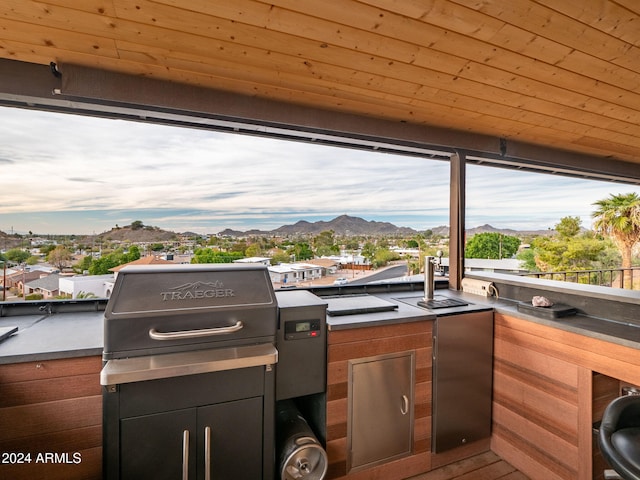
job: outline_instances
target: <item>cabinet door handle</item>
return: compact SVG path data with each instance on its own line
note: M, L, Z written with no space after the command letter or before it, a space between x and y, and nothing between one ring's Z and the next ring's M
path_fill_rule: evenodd
M204 435L205 465L205 480L211 480L211 429L208 425L204 430Z
M401 411L402 415L406 415L408 413L409 409L409 400L407 396L406 395L402 395L402 404Z
M189 431L184 429L183 434L183 440L182 444L183 448L182 457L183 455L182 468L182 480L188 480L189 474L188 469L189 465Z

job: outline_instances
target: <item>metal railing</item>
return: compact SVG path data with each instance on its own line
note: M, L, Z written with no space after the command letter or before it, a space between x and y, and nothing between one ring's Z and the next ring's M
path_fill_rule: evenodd
M522 276L527 276L531 277L592 285L605 286L616 288L621 288L634 289L634 282L636 289L640 289L640 267L633 267L629 268L620 268L572 271L546 272L532 272L520 274ZM625 272L631 272L631 285L625 284Z

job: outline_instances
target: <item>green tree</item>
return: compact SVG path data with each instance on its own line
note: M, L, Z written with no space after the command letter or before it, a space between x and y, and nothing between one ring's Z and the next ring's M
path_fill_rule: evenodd
M47 256L47 262L56 267L62 271L66 267L70 265L72 259L72 255L70 251L65 247L59 244L56 248L49 252Z
M128 249L127 253L122 255L124 256L120 259L121 264L132 262L141 258L141 253L139 247L136 245L131 245Z
M387 248L378 248L375 253L372 263L373 268L378 268L384 266L386 266L389 262L400 259L400 257L397 253L392 251Z
M18 263L23 263L32 255L28 251L18 248L13 248L8 250L5 254L6 259L11 262Z
M375 256L377 248L376 247L372 242L369 241L364 244L361 253L370 263L373 263Z
M581 221L579 217L574 217L569 216L561 218L559 223L555 225L555 229L557 233L566 238L575 237L580 231L581 225Z
M88 292L80 291L76 296L77 299L89 299L98 298L96 294L92 292Z
M231 263L235 260L239 260L245 256L242 252L226 252L209 248L203 248L195 250L191 263L197 264L212 263Z
M611 238L618 247L622 256L621 265L624 270L624 285L628 288L632 288L632 256L633 248L640 239L640 197L635 193L612 195L608 198L597 201L593 205L597 207L591 216L595 219L594 226L597 232Z
M317 256L328 256L338 254L340 250L338 245L336 243L333 230L328 230L320 233L313 239L313 243L315 250Z
M89 275L104 275L108 273L110 269L115 267L121 264L117 255L113 253L107 255L103 255L101 258L95 259L91 262L89 269Z
M92 263L93 259L90 255L86 255L77 263L73 266L74 271L77 273L82 273L86 271L88 272Z
M253 243L249 245L248 245L245 250L245 255L248 257L256 257L261 255L262 251L261 247L259 243Z
M313 252L311 248L308 243L304 242L297 242L293 247L288 250L289 255L295 255L296 261L308 260L313 258Z
M586 270L591 269L595 263L599 260L601 253L606 249L606 244L593 237L593 235L585 235L585 236L569 238L563 237L551 238L545 237L541 237L534 242L536 254L535 262L541 271L563 271Z
M52 244L47 244L39 247L39 249L40 253L46 256L47 255L53 250L56 248L56 245Z
M493 232L474 234L467 242L465 249L465 258L480 258L493 259L510 258L514 256L520 245L520 240L516 237Z
M570 238L559 234L549 237L542 236L534 238L530 241L530 248L525 250L518 255L518 259L523 262L523 267L531 271L553 272L566 271L594 270L606 268L612 268L619 264L619 258L611 241L597 238L593 232L587 232ZM583 275L580 279L587 279Z
M282 263L289 263L290 261L290 255L285 251L281 249L276 249L271 256L271 263L272 265L276 265Z
M130 225L131 230L138 230L143 228L144 226L143 222L139 220L135 220L137 221L132 222L131 227Z

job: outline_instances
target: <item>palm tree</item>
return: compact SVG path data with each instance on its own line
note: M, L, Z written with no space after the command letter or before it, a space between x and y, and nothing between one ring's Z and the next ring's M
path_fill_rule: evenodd
M597 232L611 237L621 251L622 259L622 267L624 271L624 283L628 288L632 288L632 251L634 246L640 239L640 197L635 193L612 195L606 199L600 200L594 203L599 208L591 214L595 219L594 226Z

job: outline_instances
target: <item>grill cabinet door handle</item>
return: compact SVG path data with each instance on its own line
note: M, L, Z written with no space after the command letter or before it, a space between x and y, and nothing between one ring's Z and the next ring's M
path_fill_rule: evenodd
M233 326L194 330L190 330L169 332L160 332L153 328L149 330L149 337L154 340L165 340L188 339L212 336L231 334L239 331L244 327L243 322L239 320Z
M211 427L207 426L204 431L205 436L204 440L205 458L205 480L211 480Z
M188 470L189 458L189 431L184 429L183 434L183 451L182 476L182 480L188 480L189 474Z

